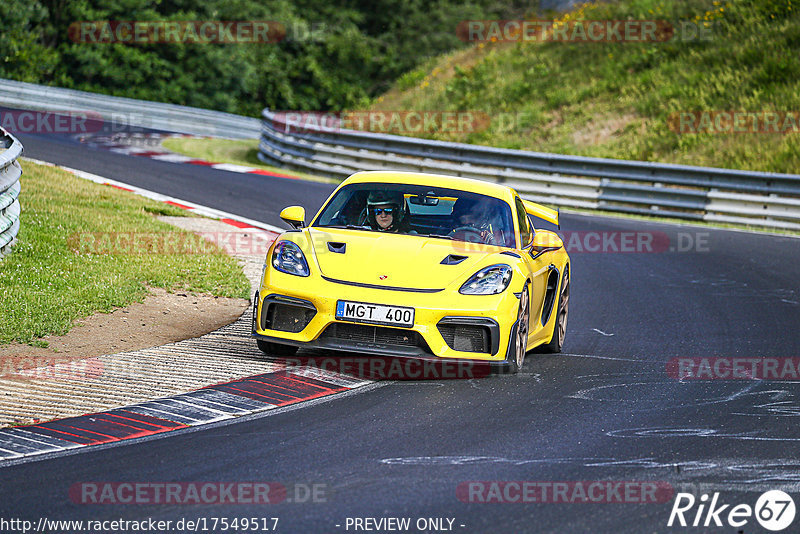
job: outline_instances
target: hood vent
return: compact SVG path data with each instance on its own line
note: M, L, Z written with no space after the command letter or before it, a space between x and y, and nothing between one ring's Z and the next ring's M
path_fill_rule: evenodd
M327 245L330 252L344 254L346 250L346 243L340 242L328 242Z
M456 265L462 262L467 259L467 256L451 254L446 257L440 262L443 265Z

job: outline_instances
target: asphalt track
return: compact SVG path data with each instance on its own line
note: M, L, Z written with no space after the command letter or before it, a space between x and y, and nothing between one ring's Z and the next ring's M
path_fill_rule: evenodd
M278 517L277 533L357 532L347 518L410 517L412 533L419 518L452 518L455 533L762 531L752 516L743 527L684 528L667 526L675 495L656 503L503 503L465 502L458 488L471 481L653 481L699 495L719 493L719 503L754 505L761 492L774 489L786 490L800 507L800 443L798 381L765 380L676 380L667 370L667 362L678 357L800 357L800 239L565 213L561 229L572 238L572 298L565 352L559 355L530 354L519 375L465 380L386 381L370 388L290 410L148 440L0 468L0 514L1 518L47 519L206 519L209 529L213 518ZM314 211L331 189L331 185L240 174L92 150L61 137L20 135L26 156L62 164L275 225L278 209L297 202ZM289 491L290 501L266 505L230 504L83 504L69 499L72 485L87 482L227 482L260 481L319 486L323 493L312 503ZM615 252L611 243L623 232L655 236L653 251ZM698 508L696 504L685 516L691 523ZM600 252L580 252L600 243ZM798 518L787 531L797 532ZM730 506L719 518L725 523Z

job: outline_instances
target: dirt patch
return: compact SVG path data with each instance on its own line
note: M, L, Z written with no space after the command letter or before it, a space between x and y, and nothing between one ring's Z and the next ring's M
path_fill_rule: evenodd
M513 42L497 42L481 46L472 46L454 52L437 61L428 73L430 85L444 85L455 77L457 67L467 72L484 60L491 51L500 51L517 45ZM407 109L413 109L413 102L420 97L416 93L419 89L419 84L415 84L415 86L401 90L394 86L381 96L381 100L371 105L369 109L389 111Z
M623 129L629 124L638 118L632 114L624 114L626 115L592 119L584 126L576 130L573 135L573 142L579 146L593 146L602 145L616 135L621 134Z
M184 292L170 293L154 287L144 301L106 314L101 312L75 322L75 326L65 335L40 338L50 345L45 348L18 343L0 346L0 362L3 367L0 373L6 374L17 369L27 369L40 366L47 362L89 358L123 351L131 351L200 336L231 323L240 317L250 304L247 300L193 294Z

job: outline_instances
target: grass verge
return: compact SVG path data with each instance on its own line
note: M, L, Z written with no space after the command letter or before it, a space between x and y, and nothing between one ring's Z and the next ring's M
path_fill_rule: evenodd
M174 137L166 139L161 144L166 149L187 156L217 163L229 163L252 167L312 181L328 183L339 183L339 181L329 178L317 176L267 165L260 161L257 156L258 152L258 140L245 139L240 140Z
M0 345L15 341L34 344L44 343L39 338L48 334L62 335L69 331L75 319L142 301L152 287L239 298L249 298L249 284L237 262L218 248L209 245L200 237L157 220L154 215L186 216L186 211L108 187L88 182L56 168L23 162L21 227L17 244L12 253L0 262L0 308L3 318L0 322ZM100 243L103 236L112 240L121 234L142 237L135 249L85 246L89 242ZM169 246L151 247L146 240L154 239Z
M655 20L669 22L677 31L673 38L660 42L580 42L546 41L477 43L473 47L437 58L400 79L394 89L374 101L374 110L424 110L477 111L486 113L492 120L486 129L432 133L429 138L564 154L789 173L796 173L800 163L800 125L797 118L800 102L800 5L794 0L688 0L680 3L669 0L621 0L583 4L558 19L566 24L576 20ZM693 111L707 117L729 110L759 113L764 129L755 133L718 132L695 123L697 133L682 133L675 119ZM767 127L763 120L766 113L789 114L776 128Z

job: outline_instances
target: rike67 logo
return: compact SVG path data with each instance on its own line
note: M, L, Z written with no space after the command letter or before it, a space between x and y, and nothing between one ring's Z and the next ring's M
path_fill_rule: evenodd
M678 493L671 511L667 526L722 527L726 525L737 528L745 526L754 516L761 527L770 531L780 531L786 529L794 520L796 509L792 497L780 490L772 490L764 493L756 500L754 507L743 503L734 505L721 503L718 491L714 493L709 502L709 494L702 494L698 500L692 493Z

